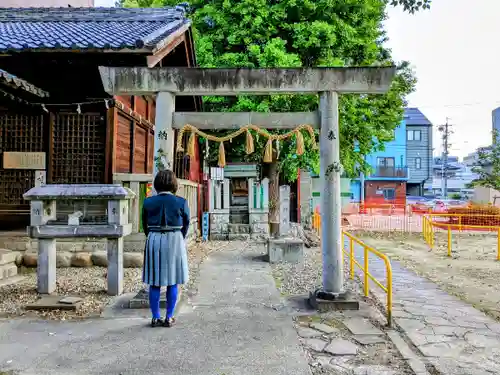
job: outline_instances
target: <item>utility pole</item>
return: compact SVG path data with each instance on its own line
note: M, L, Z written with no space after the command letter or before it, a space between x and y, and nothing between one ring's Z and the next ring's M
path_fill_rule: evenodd
M441 181L442 185L441 187L442 193L442 197L446 199L447 193L447 167L448 161L449 149L451 145L449 142L449 138L452 133L451 129L451 124L449 124L449 119L447 116L445 125L438 126L438 130L443 133L442 136L443 143L442 160L441 176L442 180Z

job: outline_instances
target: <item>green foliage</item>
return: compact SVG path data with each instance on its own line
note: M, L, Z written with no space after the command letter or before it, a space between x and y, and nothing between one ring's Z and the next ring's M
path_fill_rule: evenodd
M390 0L390 4L394 6L403 6L405 11L412 13L419 10L424 9L429 9L431 5L432 0Z
M385 36L382 26L386 7L392 0L216 0L208 1L194 0L190 3L190 17L193 22L197 60L200 67L243 67L254 68L261 67L382 66L395 65L389 51L382 46ZM402 119L406 95L413 91L416 81L408 63L399 63L397 76L387 95L341 95L339 104L340 116L340 154L344 169L349 176L357 175L361 170L366 172L369 168L364 161L364 156L374 151L383 149L383 144L393 138L394 130ZM269 96L204 97L205 111L235 111L286 112L317 110L318 104L318 95L275 95ZM280 171L287 180L292 181L297 178L297 167L309 168L319 173L319 153L310 146L312 141L306 138L306 153L301 156L296 156L294 140L281 143L279 162ZM244 146L245 140L243 136L226 147L226 159L233 161L261 161L265 140L256 141L256 153L246 156ZM155 6L159 0L125 0L125 6ZM413 11L419 2L407 0L397 0L407 11ZM216 145L210 145L211 162L216 162ZM163 0L164 5L176 5L176 0Z
M156 7L160 7L164 6L164 1L162 0L119 0L117 5L120 6L128 8L143 8Z
M478 150L479 166L472 168L473 172L480 176L472 182L472 186L480 186L500 190L500 142L499 135L495 129L492 134L497 141L490 147L492 148Z

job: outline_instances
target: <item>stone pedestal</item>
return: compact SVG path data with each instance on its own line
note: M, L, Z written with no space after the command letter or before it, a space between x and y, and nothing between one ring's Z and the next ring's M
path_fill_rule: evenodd
M280 238L276 239L268 239L268 261L271 263L281 263L279 262L298 263L303 260L303 251L304 245L302 240L294 238Z
M40 294L50 294L56 291L56 239L39 239L38 246L37 280L37 289Z
M227 239L229 232L229 219L230 217L229 210L222 210L210 213L210 240L223 240Z
M17 264L16 266L17 253L10 250L0 248L0 287L11 284L16 283L25 278L17 275L18 269Z
M107 239L107 258L108 262L107 281L107 289L108 295L115 296L123 294L123 275L124 271L123 262L123 238L118 238L116 239Z
M149 302L149 293L148 291L149 287L147 287L138 292L129 302L129 309L141 309L150 307ZM160 309L166 309L166 287L162 287L160 295ZM178 286L178 294L177 303L174 314L178 311L180 302L182 299L182 288Z
M279 197L280 201L279 206L279 210L280 220L278 228L278 236L288 236L290 229L290 188L287 184L279 187Z
M250 227L250 231L252 238L269 238L269 215L268 211L259 211L255 210L255 211L250 212L249 217Z
M318 291L310 292L308 302L312 308L321 312L349 310L359 310L359 302L356 297L352 295L348 292L344 292L339 294L334 294Z

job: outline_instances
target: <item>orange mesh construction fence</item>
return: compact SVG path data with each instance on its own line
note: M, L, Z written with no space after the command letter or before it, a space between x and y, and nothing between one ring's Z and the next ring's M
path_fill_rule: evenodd
M446 213L446 215L440 215L443 217L439 220L439 215L431 215L437 218L433 220L436 226L439 226L443 220L444 221L451 226L452 229L467 230L480 230L484 227L496 227L500 226L500 208L492 206L473 206L465 208L450 208Z
M371 203L368 205L350 204L343 210L344 222L346 227L351 230L392 231L415 232L422 232L422 214L426 214L433 223L436 229L451 227L452 230L471 231L492 231L491 227L500 227L500 208L491 206L477 206L471 205L467 207L458 207L431 209L424 211L414 210L411 205L406 205L406 208L398 207L395 203L390 207L386 204L379 204Z

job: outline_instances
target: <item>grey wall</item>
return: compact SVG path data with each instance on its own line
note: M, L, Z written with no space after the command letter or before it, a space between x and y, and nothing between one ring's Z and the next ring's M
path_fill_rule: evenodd
M409 168L410 176L408 183L421 183L428 178L432 171L432 127L430 126L407 125L407 131L414 130L421 130L421 141L406 141L407 157L407 164ZM416 158L421 157L421 169L416 169Z

